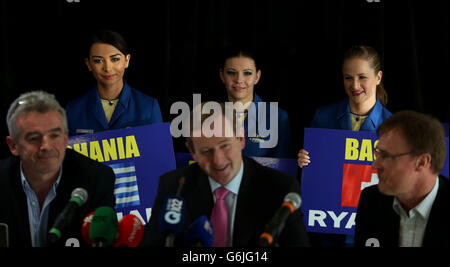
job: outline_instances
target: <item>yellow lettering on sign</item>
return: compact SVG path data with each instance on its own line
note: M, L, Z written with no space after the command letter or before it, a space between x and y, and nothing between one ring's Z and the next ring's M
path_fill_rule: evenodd
M103 162L104 161L101 148L100 147L99 141L94 141L90 142L90 148L89 150L90 154L90 158L99 162Z
M89 150L88 147L88 143L73 144L73 149L81 154L99 162L115 160L129 158L133 158L140 157L140 153L136 139L134 135L130 135L125 137L125 145L123 137L120 137L93 141L89 142ZM70 145L68 148L72 148Z
M102 144L104 155L104 157L105 161L116 160L117 160L117 154L116 143L114 138L111 138L108 143L108 140L102 140Z
M352 160L365 161L365 162L369 161L371 162L375 160L374 149L377 145L379 140L375 141L373 147L372 144L372 140L370 139L362 139L361 142L361 146L360 143L357 139L351 138L346 138L345 153L345 160Z
M357 139L349 138L346 139L345 159L346 160L357 160L358 158L358 151L359 143Z
M373 153L371 141L370 139L363 139L361 144L361 148L359 158L360 161L373 161Z
M139 157L140 155L139 151L135 138L134 134L133 136L126 136L126 157L128 158L135 157Z

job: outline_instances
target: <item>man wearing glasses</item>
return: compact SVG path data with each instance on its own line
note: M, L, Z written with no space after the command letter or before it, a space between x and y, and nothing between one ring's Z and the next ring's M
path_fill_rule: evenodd
M378 171L379 183L363 190L361 194L356 218L355 235L355 246L361 247L368 246L397 247L449 247L450 199L448 178L438 176L444 165L446 153L446 147L443 127L439 121L431 117L412 111L403 111L395 114L381 124L377 130L379 140L376 150L376 159L371 166Z

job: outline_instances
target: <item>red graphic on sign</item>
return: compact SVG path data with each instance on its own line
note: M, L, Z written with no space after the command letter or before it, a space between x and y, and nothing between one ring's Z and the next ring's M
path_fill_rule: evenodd
M377 170L372 169L371 165L349 164L344 164L343 171L342 191L341 206L346 207L357 207L362 189L370 185L379 183L378 182Z

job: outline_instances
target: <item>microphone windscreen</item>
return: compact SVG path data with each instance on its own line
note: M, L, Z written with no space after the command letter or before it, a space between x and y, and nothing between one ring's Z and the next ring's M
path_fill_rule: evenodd
M189 246L194 243L200 241L203 247L210 247L213 245L214 237L214 233L212 225L209 219L205 216L201 216L194 221L188 229L185 235L185 246Z
M127 214L129 215L124 216L119 223L119 233L115 243L114 242L114 247L124 246L131 247L137 247L141 241L144 234L144 225L140 219L136 216L132 214Z
M90 227L94 213L95 212L91 212L83 219L82 228L82 236L85 242L90 246L92 246L92 242L90 241L89 234Z
M118 225L116 212L113 208L109 207L100 207L95 210L90 227L89 233L89 237L91 241L94 245L99 242L103 242L105 246L112 246L116 238Z
M185 213L184 199L180 197L173 196L171 197L167 197L164 203L163 207L163 211L159 219L159 229L161 233L171 232L177 235L181 232L184 224L184 211Z

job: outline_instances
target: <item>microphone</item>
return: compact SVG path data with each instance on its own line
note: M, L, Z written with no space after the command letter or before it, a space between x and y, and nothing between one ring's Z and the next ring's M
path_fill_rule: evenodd
M118 236L114 244L114 247L124 246L129 247L137 247L141 241L144 234L144 226L140 219L136 216L132 214L127 214L129 215L124 216L119 223L119 231Z
M177 197L181 196L181 191L185 183L185 179L186 181L185 177L181 177L178 181L178 186L176 194L176 196L179 196Z
M190 247L212 247L214 238L214 233L212 225L209 219L205 216L201 216L194 221L190 226L187 231L185 235L185 246Z
M87 191L82 188L77 188L72 191L70 200L63 210L58 216L55 221L52 227L49 231L47 239L52 244L56 243L61 237L63 232L66 231L77 215L80 210L82 205L87 202L88 195Z
M277 211L271 221L266 225L265 230L260 237L260 246L265 247L271 246L273 242L284 227L285 222L289 216L291 214L301 206L301 200L300 195L294 192L290 192L285 196L284 201L281 206Z
M83 220L81 232L84 240L89 246L92 246L92 242L90 241L89 234L90 227L94 213L95 212L90 212Z
M183 228L184 222L184 214L185 210L184 203L184 199L180 197L174 196L172 197L167 197L164 203L164 212L161 214L159 222L160 227L159 228L160 232L166 235L165 242L165 247L173 247L174 245L175 236L179 234Z
M112 246L117 235L118 222L116 213L114 209L110 207L99 207L94 212L90 226L89 233L89 238L92 243L92 247L108 247Z
M185 182L185 177L181 177L178 181L178 185L177 190L175 196L170 196L166 198L163 207L163 213L161 213L159 220L159 229L161 233L165 234L165 247L174 247L175 236L179 234L183 228L184 222L184 214L185 210L184 199L180 195Z

